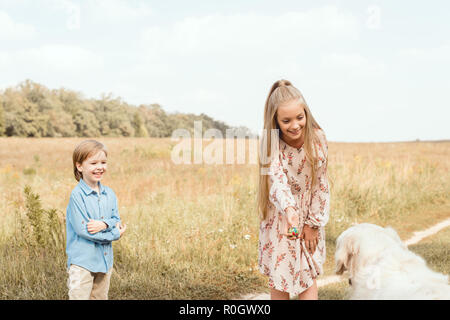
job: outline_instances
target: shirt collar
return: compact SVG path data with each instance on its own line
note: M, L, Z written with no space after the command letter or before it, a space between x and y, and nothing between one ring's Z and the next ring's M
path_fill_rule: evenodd
M88 186L86 182L81 178L79 182L79 185L82 190L83 190L86 195L88 195L92 193L96 193L95 189L94 191L90 186ZM105 194L106 194L106 188L99 182L98 181L100 193Z

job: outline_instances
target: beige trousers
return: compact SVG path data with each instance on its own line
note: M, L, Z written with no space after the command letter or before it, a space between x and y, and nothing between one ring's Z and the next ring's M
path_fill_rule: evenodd
M69 300L107 300L112 270L112 268L106 273L97 272L96 274L86 269L76 265L71 265L68 271L68 277L67 284L69 291Z

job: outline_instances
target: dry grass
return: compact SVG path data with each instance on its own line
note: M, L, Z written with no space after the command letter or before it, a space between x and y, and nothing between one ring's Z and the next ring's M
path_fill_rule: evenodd
M410 246L409 249L413 251L417 254L423 257L427 262L428 267L438 272L446 274L450 274L450 228L446 228L436 234L425 239L419 243Z
M127 234L119 241L114 243L115 257L115 272L111 282L110 299L229 299L244 293L266 289L266 280L257 270L257 241L259 224L255 209L257 174L256 165L175 165L170 158L170 151L175 143L166 139L119 138L101 138L109 150L109 172L103 183L114 189L119 199L119 209L122 220L128 225ZM450 156L450 142L424 143L385 143L371 144L329 143L329 172L331 184L331 217L327 229L327 261L325 267L326 274L332 273L335 238L354 222L372 222L383 226L392 225L404 239L414 231L423 229L450 215L450 209ZM77 184L72 175L71 156L74 146L83 139L38 139L0 138L0 216L4 222L0 228L0 286L1 298L16 299L66 299L65 252L54 248L32 248L28 245L16 245L34 230L22 231L20 222L26 219L24 188L28 184L39 195L44 209L56 208L62 220L71 190Z

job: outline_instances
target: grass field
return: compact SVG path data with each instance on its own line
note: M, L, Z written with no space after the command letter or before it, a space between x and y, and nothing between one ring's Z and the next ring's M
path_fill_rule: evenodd
M232 165L175 165L169 156L175 143L166 139L120 138L101 138L108 148L108 173L103 182L114 189L118 197L121 219L129 226L123 239L113 243L115 258L110 290L110 299L231 299L246 293L267 290L267 281L257 270L258 217L255 208L257 177L257 166L252 164ZM71 155L76 144L83 140L74 138L51 139L0 138L0 216L3 222L0 227L0 299L67 299L64 242L64 230L56 230L62 226L70 193L76 184L72 171ZM338 235L353 223L366 222L393 226L403 239L450 216L450 142L372 143L337 143L329 142L329 173L331 184L331 209L330 220L326 228L327 240L327 260L325 266L325 276L333 273L334 242ZM26 185L31 186L31 192L40 196L41 210L28 204L24 191ZM332 293L321 294L321 298L341 298L341 288L336 288ZM448 273L449 261L436 256L436 262ZM440 241L448 248L449 238L444 236Z

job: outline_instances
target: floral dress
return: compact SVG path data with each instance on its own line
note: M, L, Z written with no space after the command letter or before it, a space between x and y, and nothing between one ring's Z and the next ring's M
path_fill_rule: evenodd
M270 164L268 213L266 219L261 221L259 235L259 248L258 261L260 273L269 276L269 287L295 295L299 294L314 284L312 280L322 273L326 255L325 244L325 232L324 227L329 219L329 211L330 193L326 174L328 147L325 134L321 129L315 129L320 141L318 148L318 167L315 184L312 189L310 184L311 176L311 167L306 160L306 155L303 147L297 148L290 146L279 138L279 156ZM305 224L319 228L319 239L316 251L311 256L306 247L303 239L291 240L282 235L285 227L283 216L287 208L293 206L300 214L300 229Z

